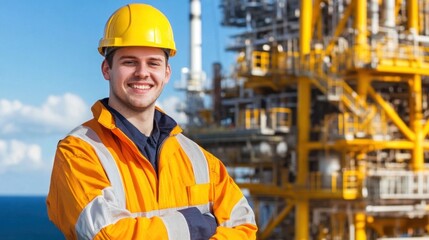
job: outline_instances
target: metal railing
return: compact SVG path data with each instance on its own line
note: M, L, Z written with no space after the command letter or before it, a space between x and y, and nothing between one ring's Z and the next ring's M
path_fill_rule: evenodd
M245 129L262 129L260 130L269 129L278 132L288 132L292 124L292 113L291 109L283 107L274 107L267 110L258 108L249 109L245 109L244 113L245 115L244 123L245 125Z
M421 171L417 172L401 170L379 170L370 172L367 178L367 188L371 193L371 197L379 199L425 199L429 198L429 171Z

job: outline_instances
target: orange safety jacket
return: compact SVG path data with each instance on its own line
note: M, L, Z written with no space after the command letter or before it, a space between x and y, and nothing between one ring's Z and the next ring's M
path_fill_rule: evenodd
M63 233L69 239L190 239L191 234L184 217L179 210L195 207L202 213L211 213L216 219L218 226L211 239L255 239L257 228L252 210L239 188L228 174L225 166L215 157L184 136L180 127L176 125L161 145L158 156L158 174L150 163L141 153L133 142L115 125L114 118L99 100L92 108L94 118L75 129L64 139L59 142L52 172L50 189L47 199L47 206L49 218Z

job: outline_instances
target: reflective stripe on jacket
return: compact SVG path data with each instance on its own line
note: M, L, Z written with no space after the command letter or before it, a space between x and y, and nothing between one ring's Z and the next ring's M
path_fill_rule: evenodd
M147 159L142 155L134 144L122 131L115 127L111 113L98 101L93 107L94 118L73 131L59 143L55 159L47 202L49 217L69 239L191 239L185 218L178 210L196 206L203 213L213 213L219 225L212 239L254 239L257 230L253 212L239 189L229 176L226 169L220 161L181 134L181 130L177 125L160 147L157 174Z

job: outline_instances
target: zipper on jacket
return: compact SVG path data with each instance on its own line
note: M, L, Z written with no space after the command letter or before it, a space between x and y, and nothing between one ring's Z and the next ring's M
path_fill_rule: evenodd
M168 135L168 136L164 138L160 144L157 145L159 146L157 150L156 160L158 165L157 176L158 177L159 171L160 167L160 157L161 149L162 149L164 145L167 140L168 139L176 135ZM159 178L156 179L158 179L157 184L157 186L156 200L159 204L159 185L160 183Z
M151 170L155 177L155 184L156 188L152 190L154 191L156 201L158 202L158 191L159 183L158 174L151 163L150 162L139 150L135 143L119 128L115 128L111 130L113 131L113 133L118 137L121 142L125 142L126 143L128 147L130 147L134 154L138 154L136 155L141 158L148 165L149 165ZM142 166L143 169L146 166ZM144 163L140 163L138 164L142 164ZM140 162L139 159L138 162Z

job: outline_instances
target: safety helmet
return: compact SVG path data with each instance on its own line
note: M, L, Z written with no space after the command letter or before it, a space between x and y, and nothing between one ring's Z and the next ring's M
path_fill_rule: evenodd
M146 4L134 3L122 7L112 14L106 24L103 38L99 42L98 50L101 55L105 56L104 48L111 47L140 46L155 47L167 50L170 56L175 56L176 50L173 33L170 23L166 16L156 8Z

